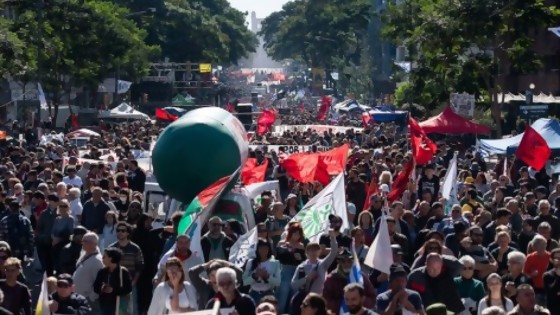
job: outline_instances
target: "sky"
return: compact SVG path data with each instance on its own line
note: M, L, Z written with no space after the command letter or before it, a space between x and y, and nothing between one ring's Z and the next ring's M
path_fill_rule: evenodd
M229 0L230 4L234 7L238 9L243 12L247 11L248 12L255 11L258 18L264 18L276 11L280 11L282 7L285 3L289 2L291 0Z

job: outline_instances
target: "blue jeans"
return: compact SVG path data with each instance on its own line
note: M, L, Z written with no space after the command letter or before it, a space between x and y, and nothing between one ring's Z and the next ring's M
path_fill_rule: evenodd
M291 284L292 279L296 270L297 266L289 265L282 265L281 276L281 283L276 293L276 297L278 301L278 308L279 314L284 314L289 313L289 306L292 298L296 292L296 291L292 289Z
M256 306L258 306L260 302L261 299L265 296L269 295L273 295L275 293L272 291L256 291L251 289L249 292L250 297L252 298Z

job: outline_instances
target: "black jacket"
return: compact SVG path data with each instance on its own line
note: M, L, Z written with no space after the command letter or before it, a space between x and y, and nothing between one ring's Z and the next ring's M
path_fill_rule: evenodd
M92 310L86 298L81 295L76 293L72 293L68 298L64 299L58 296L57 291L51 295L50 300L58 302L58 310L54 313L59 314L84 315L92 314Z
M204 257L204 261L209 261L211 260L209 256L211 248L211 243L210 239L209 234L205 234L201 239L201 246L203 253ZM228 260L229 258L230 248L234 245L234 241L223 233L222 232L222 237L224 237L224 239L222 243L222 248L224 253L225 259L223 260Z
M227 304L224 297L219 293L214 297L220 300L220 307L221 309L225 308L229 308L234 307L238 314L243 315L256 315L256 306L254 301L249 295L243 294L238 291L237 290L236 297L231 304ZM215 299L212 299L207 302L206 309L212 309L214 305Z

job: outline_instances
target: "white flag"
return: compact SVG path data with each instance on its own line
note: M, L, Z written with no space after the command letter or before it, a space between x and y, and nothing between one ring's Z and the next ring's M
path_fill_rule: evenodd
M446 201L446 213L450 210L453 205L459 203L457 195L457 152L455 152L454 156L450 162L446 173L443 181L442 192L441 191L442 196Z
M393 263L393 258L390 238L387 225L386 216L383 211L381 218L380 217L379 231L377 235L369 249L365 259L364 264L370 267L378 270L386 274L390 274L390 268Z
M118 87L118 94L123 94L128 92L132 84L132 82L120 80L118 80L117 89Z
M204 257L203 252L201 246L201 231L202 227L201 220L200 216L195 220L197 221L193 222L186 233L189 236L190 240L190 249L191 251L194 255L200 257L204 262Z
M349 225L347 214L345 198L344 175L341 173L334 179L318 194L309 201L292 220L301 223L306 238L313 242L318 242L321 235L329 229L329 215L334 214L340 216L343 222L341 227L341 231L348 229Z
M48 106L44 92L40 83L38 83L38 96L40 103L40 107L43 108L47 108Z
M548 30L552 32L558 37L560 37L560 27L551 27L553 28L548 28Z
M51 313L49 309L48 298L48 294L47 279L46 272L43 276L43 279L41 285L41 289L39 297L37 303L35 311L35 315L50 315Z
M275 180L273 181L269 181L251 184L243 187L243 193L257 204L261 204L260 198L262 192L267 191L272 191L275 196L274 196L279 202L280 195L279 180Z
M256 257L256 247L258 239L258 235L257 226L255 226L247 233L238 238L238 239L230 249L229 261L234 264L239 268L243 268L246 262L250 259Z

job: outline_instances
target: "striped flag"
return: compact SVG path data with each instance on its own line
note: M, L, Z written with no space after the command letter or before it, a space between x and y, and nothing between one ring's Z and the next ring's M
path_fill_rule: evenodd
M186 209L179 223L178 230L178 234L184 234L199 215L201 224L205 223L211 214L212 210L219 199L223 196L226 191L226 188L230 185L233 180L237 179L241 168L239 168L231 175L221 178L198 194L196 198L192 201Z
M35 315L50 315L51 313L49 309L48 298L47 276L46 273L43 275L43 279L42 281L40 294L38 299L37 304L35 311Z
M354 283L358 283L363 286L364 284L363 276L361 270L361 268L358 256L355 249L355 244L353 240L352 247L352 252L354 261L353 262L352 268L349 275L349 284ZM345 303L344 297L343 296L340 311L340 315L350 314L349 313L348 309Z

